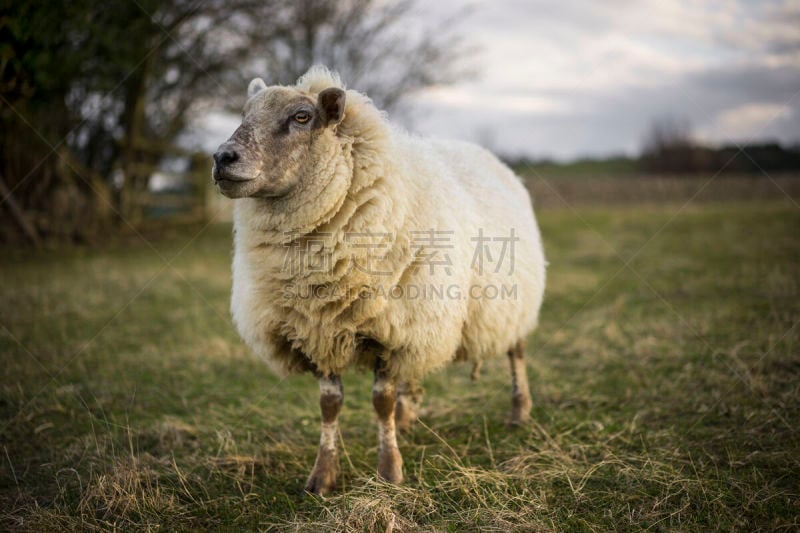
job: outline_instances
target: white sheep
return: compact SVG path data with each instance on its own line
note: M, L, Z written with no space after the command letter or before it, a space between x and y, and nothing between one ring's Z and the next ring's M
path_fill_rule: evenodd
M378 475L392 482L402 482L402 462L395 436L396 424L402 428L415 419L421 392L418 382L423 376L451 361L470 361L477 367L487 358L506 352L511 360L512 392L511 424L526 421L531 406L524 361L524 340L536 328L545 285L545 261L538 229L528 193L514 173L486 150L467 143L417 138L391 126L365 95L344 88L337 75L322 67L313 67L292 86L267 86L260 78L250 82L242 124L214 155L213 178L221 192L235 201L232 315L243 340L279 374L312 371L319 380L322 423L320 448L305 490L321 495L331 490L338 476L337 419L343 396L340 375L357 363L374 368L373 402L379 421Z

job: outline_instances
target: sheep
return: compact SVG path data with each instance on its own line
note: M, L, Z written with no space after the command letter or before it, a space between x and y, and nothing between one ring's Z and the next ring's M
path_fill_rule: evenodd
M420 138L391 125L366 95L345 88L337 74L315 65L292 86L269 86L258 77L249 84L242 123L214 155L213 179L220 192L234 201L234 248L231 311L236 328L246 344L280 376L310 371L318 380L322 423L317 457L304 490L321 496L333 490L338 475L337 422L343 399L342 374L350 367L365 366L374 370L372 401L378 418L379 442L377 473L388 482L402 483L402 458L397 446L396 429L405 429L416 419L422 395L421 378L452 361L468 361L477 367L488 358L504 352L510 357L512 402L509 424L525 423L532 405L525 368L525 338L536 328L545 285L545 258L530 198L518 177L489 152L470 143Z

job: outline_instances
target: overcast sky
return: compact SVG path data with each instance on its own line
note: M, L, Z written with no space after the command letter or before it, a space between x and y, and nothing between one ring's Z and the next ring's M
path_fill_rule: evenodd
M638 152L649 124L657 117L669 116L690 121L695 137L709 143L774 139L787 143L800 142L800 1L696 1L664 0L644 2L616 0L591 1L453 0L435 3L437 17L470 5L470 13L460 24L467 39L477 50L478 78L451 86L431 89L413 98L413 129L422 133L475 140L503 153L566 159L580 156Z
M582 1L490 0L441 0L419 3L426 21L446 20L464 9L468 12L457 28L477 54L470 61L478 76L451 86L432 88L409 99L408 108L391 117L417 133L476 141L502 154L566 160L580 157L638 153L650 123L664 117L690 122L695 138L711 144L774 140L787 144L800 144L800 0L753 1L731 0L707 1L673 0L632 1L624 0ZM216 113L205 117L205 124L194 129L211 151L238 126L239 116Z

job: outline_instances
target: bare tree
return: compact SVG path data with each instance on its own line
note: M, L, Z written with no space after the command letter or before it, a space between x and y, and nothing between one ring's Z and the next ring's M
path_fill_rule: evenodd
M301 0L281 9L275 22L277 27L265 49L265 70L270 82L292 83L312 65L319 62L339 72L348 85L369 94L378 107L389 110L396 106L404 97L417 90L434 84L449 83L470 73L464 60L467 49L462 39L454 30L456 21L465 15L464 11L453 12L447 19L434 22L425 19L414 0L399 0L395 2L382 2L374 0Z
M56 227L73 234L95 225L82 222L67 230L52 208L55 192L66 187L70 192L65 197L91 196L104 186L115 168L121 168L126 176L114 210L133 220L125 196L146 189L150 169L163 156L158 149L172 145L193 117L214 106L239 105L242 88L252 75L266 76L272 82L291 83L313 63L322 63L339 71L350 86L368 92L380 107L391 108L412 91L433 84L450 82L463 73L464 49L449 20L434 24L419 17L414 0L302 0L287 3L276 0L189 0L112 0L99 4L90 0L56 0L45 4L16 2L0 22L6 52L0 68L0 127L7 133L0 142L0 172L8 188L4 200L13 194L21 211L33 210L44 234ZM78 212L91 213L96 202L69 202ZM11 212L0 209L0 218Z
M696 144L692 138L690 122L686 119L666 116L653 121L645 136L640 160L644 170L651 172L664 173L675 173L694 172L697 168L699 155Z
M691 126L688 119L669 116L665 116L656 119L652 122L644 140L643 149L643 154L653 154L668 150L690 147L693 143L691 133Z

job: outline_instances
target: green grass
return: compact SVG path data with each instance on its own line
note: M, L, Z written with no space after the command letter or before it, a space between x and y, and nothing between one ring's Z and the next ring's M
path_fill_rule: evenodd
M591 179L604 176L631 177L640 174L638 161L628 157L621 156L605 159L581 159L565 163L543 161L527 163L519 163L514 166L514 170L521 175L538 174L556 178L561 177Z
M5 254L0 270L0 351L2 355L0 525L22 530L168 529L354 530L358 531L473 530L796 530L800 525L800 334L800 210L789 203L774 202L698 206L594 207L542 211L539 216L550 264L547 294L539 331L530 338L528 364L534 402L533 423L512 431L502 426L509 405L506 361L501 357L484 368L480 382L470 383L468 366L454 366L428 378L422 423L400 438L407 482L397 488L375 479L377 430L370 400L370 375L345 375L340 490L324 501L300 494L314 459L318 437L317 386L310 376L278 380L241 344L228 318L230 229L209 227L186 246L194 231L163 236L154 249L135 239L92 250L80 249Z

